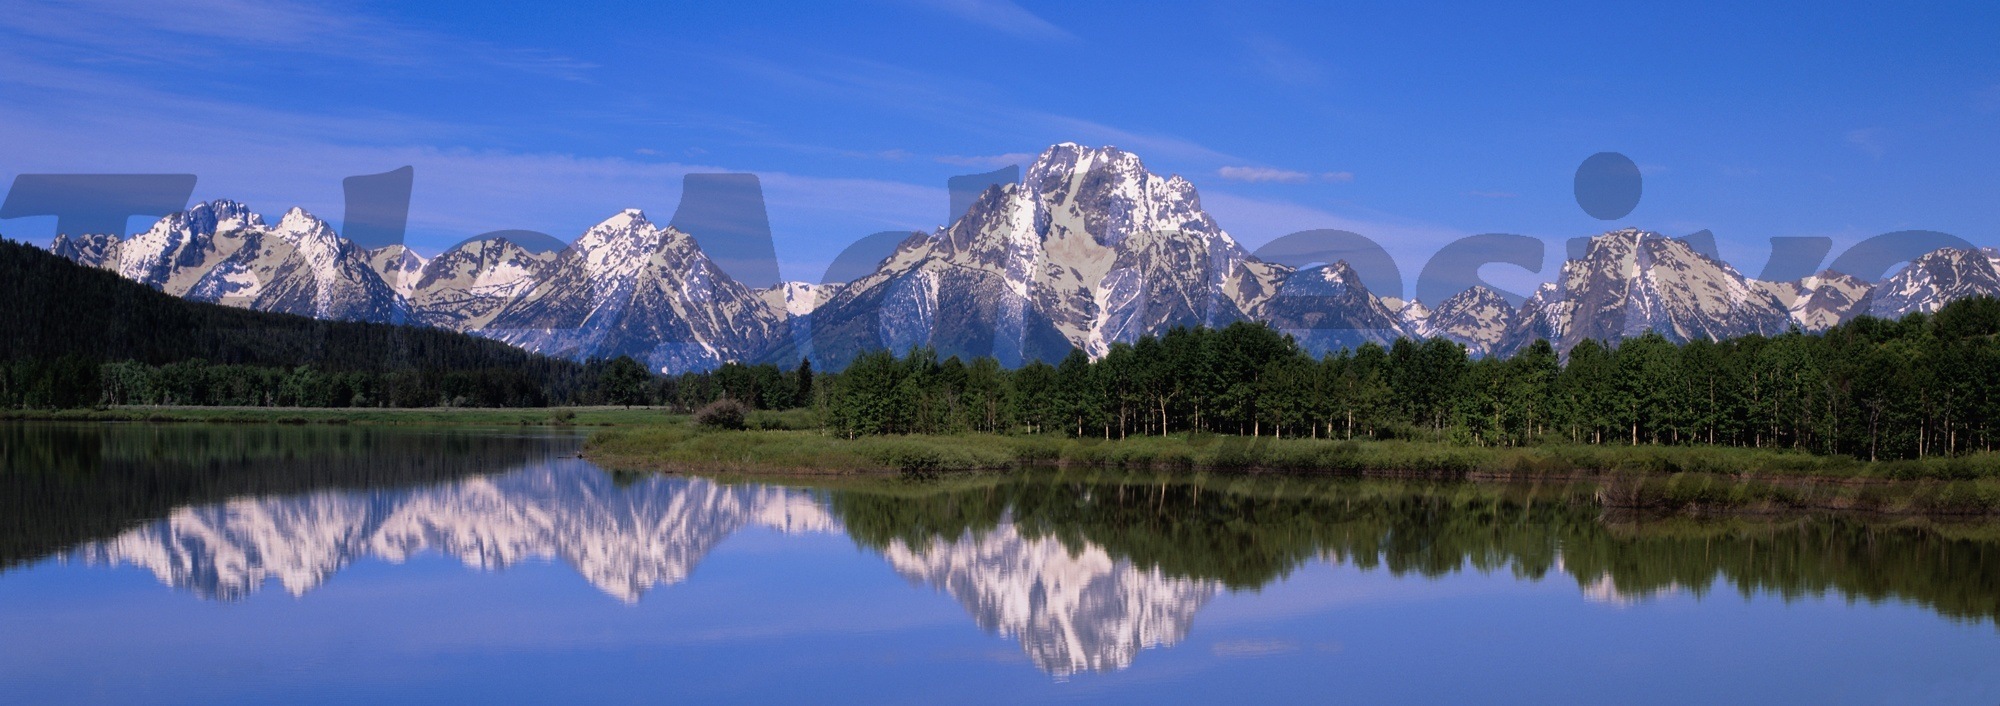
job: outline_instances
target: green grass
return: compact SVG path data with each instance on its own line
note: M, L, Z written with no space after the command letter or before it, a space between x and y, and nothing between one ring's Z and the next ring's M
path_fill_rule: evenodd
M874 437L851 440L836 439L818 431L791 429L705 432L684 424L610 430L593 435L586 444L586 455L616 467L668 470L698 470L706 472L768 472L781 474L816 475L890 471L950 471L1009 468L1020 460L1011 439L991 435Z
M1201 435L1102 440L977 434L867 437L849 440L802 428L711 433L676 424L619 428L592 435L584 455L608 466L633 469L774 476L800 476L1004 470L1033 466L1161 471L1318 474L1524 482L1587 481L1599 484L1599 501L1610 507L1681 509L1725 508L1759 510L1839 509L1908 514L2000 514L2000 454L1876 463L1786 451L1692 446L1547 446L1495 448L1422 441L1341 441Z
M843 470L986 469L1037 463L1139 469L1190 469L1538 477L1610 474L1699 474L1867 480L1967 480L2000 478L2000 453L1873 463L1840 456L1822 456L1790 451L1701 446L1624 446L1550 445L1510 448L1470 446L1445 442L1281 439L1199 434L1107 440L977 434L862 437L851 441L812 431L806 423L767 426L788 431L699 432L682 425L661 425L604 433L593 439L589 450L600 457L680 462L717 461L735 465L766 463L786 469L822 466Z
M100 409L50 410L0 410L0 421L8 420L209 423L357 424L369 425L540 426L615 426L672 424L687 418L661 409L609 407L541 408L300 408L123 406Z

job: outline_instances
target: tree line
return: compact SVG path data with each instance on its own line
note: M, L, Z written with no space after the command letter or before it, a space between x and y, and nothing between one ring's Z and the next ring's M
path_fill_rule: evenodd
M1563 356L1542 340L1509 357L1472 358L1459 344L1443 339L1365 345L1314 359L1287 335L1261 324L1240 322L1221 329L1179 328L1129 344L1115 344L1097 361L1076 350L1056 365L1037 362L1009 371L990 358L940 360L927 348L902 356L869 352L819 386L813 400L828 428L842 435L1018 431L1109 438L1194 432L1322 438L1422 438L1486 445L1545 443L1699 444L1800 450L1873 459L1909 458L1990 450L2000 434L2000 301L1983 298L1955 301L1935 314L1914 314L1895 321L1862 316L1819 334L1792 333L1677 344L1655 333L1612 343L1584 340Z
M595 394L607 363L589 364L538 355L499 342L433 328L325 320L186 301L106 271L84 267L32 246L0 239L0 332L0 407L72 408L106 404L234 404L280 406L431 406L457 403L490 406L527 406L578 401Z
M580 362L539 355L495 341L444 330L410 326L322 320L182 300L106 271L85 267L32 246L0 238L0 312L0 403L0 408L75 408L105 405L211 405L291 407L420 407L443 406L520 407L603 404L656 405L687 411L728 396L760 408L797 408L811 403L813 373L809 362L788 371L773 365L727 364L716 370L667 376L654 375L631 357Z

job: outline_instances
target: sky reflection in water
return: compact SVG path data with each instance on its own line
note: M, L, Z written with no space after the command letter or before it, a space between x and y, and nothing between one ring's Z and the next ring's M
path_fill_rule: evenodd
M570 457L575 437L352 430L27 430L6 427L5 507L54 507L37 525L14 525L0 595L0 680L11 700L423 700L447 695L505 700L709 698L1010 701L1022 697L1134 701L1221 699L1380 701L1992 703L2000 699L2000 639L1991 529L1875 526L1837 520L1703 523L1606 519L1562 500L1565 491L1219 477L1196 480L1095 473L852 483L832 490L608 473ZM141 501L95 498L87 478L152 473L177 464L220 470L221 478L148 518ZM50 476L26 448L91 445L84 465ZM140 516L95 518L127 528L76 541L81 507L137 508ZM270 480L309 466L312 488L279 488ZM275 448L315 448L310 464Z

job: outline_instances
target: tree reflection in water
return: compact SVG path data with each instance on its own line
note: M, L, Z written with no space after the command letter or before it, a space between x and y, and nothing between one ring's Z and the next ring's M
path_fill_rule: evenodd
M1838 516L1698 518L1605 514L1588 485L1517 486L1296 477L1042 471L933 478L888 478L796 485L608 473L572 457L576 438L531 434L308 428L0 425L0 505L8 568L60 553L92 563L140 565L175 587L217 600L241 599L272 580L302 595L363 556L395 561L430 550L488 569L530 559L559 560L619 601L638 601L646 591L687 581L698 563L724 539L749 526L794 533L843 532L902 576L954 596L982 629L1016 639L1039 668L1057 674L1125 668L1145 648L1182 641L1202 606L1220 592L1263 587L1312 562L1327 561L1404 576L1437 577L1461 571L1505 572L1526 581L1566 575L1594 600L1632 601L1666 590L1704 596L1720 587L1792 598L1823 595L1917 604L1951 618L2000 624L2000 530L1992 525Z

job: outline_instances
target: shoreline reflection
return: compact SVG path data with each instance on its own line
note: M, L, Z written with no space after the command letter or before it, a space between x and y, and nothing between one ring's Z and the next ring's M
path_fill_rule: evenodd
M922 479L880 478L804 487L608 472L573 457L574 439L530 436L481 441L434 434L361 433L313 441L320 455L244 451L285 447L283 438L245 441L225 430L210 438L97 439L96 467L51 472L10 465L0 479L9 507L54 503L66 509L127 508L44 532L35 548L115 522L125 528L42 551L94 566L140 566L168 585L207 600L242 601L272 583L302 597L365 557L398 564L423 551L454 557L468 567L495 571L527 560L560 561L614 600L635 603L654 590L686 582L717 545L744 529L845 536L910 583L952 596L979 629L1013 640L1039 669L1054 676L1125 669L1146 649L1181 644L1204 607L1223 592L1262 589L1316 560L1422 579L1475 570L1534 582L1563 575L1576 582L1580 600L1624 606L1668 593L1705 597L1720 586L1790 599L1833 594L1855 600L1915 603L1947 618L2000 625L2000 578L1985 570L2000 560L2000 534L1995 527L1833 516L1699 519L1604 515L1589 501L1590 487L1433 484L1347 479L1044 471ZM129 480L217 472L197 493L155 482L171 491L145 502L133 501ZM16 434L8 458L41 457L21 450L36 438ZM91 436L44 435L42 442L83 443ZM192 452L220 439L224 454Z

